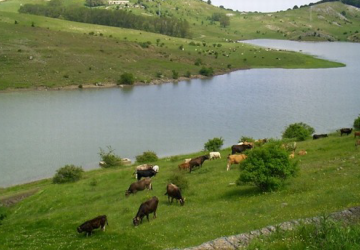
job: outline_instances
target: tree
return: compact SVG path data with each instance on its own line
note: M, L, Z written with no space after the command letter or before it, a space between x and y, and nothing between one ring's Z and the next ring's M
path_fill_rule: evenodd
M291 124L287 127L282 136L283 139L294 139L298 141L302 141L307 140L305 139L309 137L316 131L312 127L304 123L300 122L301 123L297 123Z
M103 163L102 165L101 163L101 167L107 168L108 167L119 166L123 165L123 163L121 157L113 153L114 151L111 146L107 146L108 150L108 152L106 152L101 148L100 147L100 152L99 154Z
M207 4L211 5L211 0L208 0L207 3Z
M134 77L132 73L131 73L126 72L121 75L119 81L118 79L118 84L122 84L131 85L133 84L135 80L134 81Z
M155 152L151 151L148 151L144 152L142 153L144 154L136 156L136 161L139 163L145 163L154 162L158 160L158 157Z
M62 184L60 183L74 182L79 181L77 180L81 179L83 171L82 167L77 167L73 165L67 165L57 170L57 172L53 178L53 183Z
M230 25L230 18L228 16L224 15L221 16L219 22L220 20L220 25L224 27L225 29L225 27Z
M354 121L353 127L356 129L360 130L360 114Z
M295 177L298 171L297 162L292 161L290 160L287 152L281 148L281 143L277 142L272 142L261 147L257 147L248 152L248 157L240 165L241 173L237 183L240 185L247 183L252 183L262 191L274 191L279 189L284 186L286 180L290 177Z
M221 136L220 138L214 137L216 138L210 139L204 144L204 148L205 150L210 152L215 151L219 151L223 145L224 141L224 140Z

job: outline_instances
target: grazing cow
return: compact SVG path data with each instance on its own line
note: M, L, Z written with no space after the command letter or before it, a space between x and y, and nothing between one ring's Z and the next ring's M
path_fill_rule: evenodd
M358 135L360 138L360 131L355 131L354 133L354 137L355 139Z
M360 144L360 140L357 140L355 143L356 149Z
M156 212L159 200L158 199L156 196L152 197L152 198L141 204L135 217L134 219L133 217L133 224L134 226L138 226L142 221L143 217L146 216L148 221L149 221L149 215L150 213L154 213L154 218L156 218Z
M246 150L249 149L253 148L254 147L250 144L243 144L241 145L234 145L231 147L232 153L231 153L232 155L236 153L241 153Z
M191 158L187 158L189 159L185 159L184 162L185 163L187 163L191 161Z
M131 194L135 194L139 191L143 191L145 189L152 190L151 178L147 177L148 178L145 178L136 182L132 183L128 189L127 191L126 189L125 196L127 197Z
M105 231L105 224L109 225L108 224L106 215L101 215L103 216L99 216L91 220L85 222L77 228L78 233L86 232L87 237L88 236L91 236L93 230L101 227L102 230Z
M298 155L303 156L307 154L307 151L303 150L300 150L298 153Z
M353 129L351 128L343 128L341 129L340 130L341 136L344 134L348 135L351 134L351 133Z
M148 170L152 169L157 172L159 172L159 166L157 165L144 164L137 166L135 172L134 172L136 180L137 178L137 171L140 170Z
M189 162L184 162L186 163L180 163L182 164L178 165L179 170L185 170L190 169L190 165Z
M314 134L313 136L313 140L321 138L328 137L328 135L326 134Z
M205 156L201 156L191 159L191 161L189 163L189 169L190 171L189 170L190 174L192 170L195 166L199 166L201 167L204 162L204 161L209 159L209 155L203 155Z
M182 196L181 193L180 188L175 185L171 183L167 185L165 196L166 194L168 197L168 201L169 203L172 203L174 198L180 201L180 204L181 206L184 205L185 200ZM171 198L171 202L170 202L170 198Z
M256 145L259 145L260 146L266 143L267 141L267 139L265 138L263 139L259 139L255 141Z
M228 158L227 167L227 171L231 170L230 169L230 166L234 164L238 164L242 161L246 159L248 157L244 154L240 154L238 155L228 155L227 160Z
M152 169L158 173L159 171L159 166L157 165L153 166Z
M218 152L210 152L209 155L209 160L216 159L220 158L221 160L221 154Z
M136 172L137 176L137 180L139 180L143 177L151 177L156 175L157 173L156 171L152 169L147 169L149 170L139 170Z

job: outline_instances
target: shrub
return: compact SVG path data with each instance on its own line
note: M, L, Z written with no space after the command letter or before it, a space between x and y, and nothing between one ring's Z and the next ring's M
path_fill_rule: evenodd
M190 78L191 77L191 73L192 72L188 71L185 73L185 77Z
M7 216L7 208L3 207L5 206L0 205L0 225L2 225L2 220L4 220Z
M188 188L188 181L185 177L183 173L176 172L178 173L175 173L168 179L168 183L172 183L179 187L181 190L182 191Z
M203 64L201 59L199 58L196 59L194 64L197 66L199 66Z
M71 182L75 182L81 179L83 171L82 167L78 167L73 165L65 165L65 166L57 170L57 172L53 178L53 183L59 184Z
M360 130L360 115L354 120L354 125L352 126L356 129Z
M209 141L204 144L204 149L207 151L219 151L222 146L223 146L224 140L224 139L220 137L220 138L215 137L215 138L207 140Z
M240 164L241 173L237 183L240 185L246 183L252 183L256 186L262 191L274 191L281 188L289 177L295 176L298 170L297 166L297 162L291 161L289 159L288 153L283 149L281 148L281 144L278 142L273 142L267 144L262 147L255 148L249 151L247 159Z
M101 167L107 168L108 167L120 166L123 165L122 160L120 156L114 154L114 149L111 148L111 146L107 146L108 150L108 152L106 152L101 148L100 147L100 152L99 154L101 158L101 160L106 164L102 164Z
M118 84L132 85L134 82L134 77L132 73L131 73L126 72L121 75L119 81L118 79Z
M155 152L151 151L148 151L144 152L142 153L144 154L136 156L136 161L139 163L145 163L154 162L158 160L158 158Z
M172 71L172 78L174 79L178 79L179 77L179 73L177 71L173 70Z
M287 127L282 136L283 139L295 139L298 141L303 141L307 138L311 136L315 131L312 127L304 123L300 122L301 123L297 123L291 124Z
M240 143L241 142L255 142L255 141L252 137L242 136L238 142Z
M214 72L213 68L211 66L210 68L202 67L199 72L201 75L208 76L213 76Z

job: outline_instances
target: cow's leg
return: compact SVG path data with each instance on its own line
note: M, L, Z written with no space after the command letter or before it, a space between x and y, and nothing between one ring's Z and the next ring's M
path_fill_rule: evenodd
M149 223L149 214L146 215L148 221Z
M175 198L171 197L171 205L173 203L173 199Z
M154 211L154 216L152 217L156 218L157 217L156 214L156 208Z

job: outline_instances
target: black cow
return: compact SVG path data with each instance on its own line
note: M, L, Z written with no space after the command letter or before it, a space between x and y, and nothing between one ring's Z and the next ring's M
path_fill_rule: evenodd
M137 176L137 180L139 180L143 177L152 177L156 175L157 173L156 171L152 169L147 169L149 170L137 170L136 172Z
M139 181L132 183L128 189L129 190L126 190L125 195L127 198L130 194L134 194L138 192L139 191L143 191L145 189L152 190L151 180L152 179L148 177Z
M327 137L329 136L326 134L314 134L313 137L314 141L316 139Z
M77 228L78 233L86 232L86 235L90 236L91 235L93 230L101 227L102 230L105 231L105 224L109 225L108 224L106 215L101 215L91 220L87 221L81 225Z
M340 128L341 136L344 134L348 135L351 134L351 133L353 129L351 128L342 128L341 130Z
M155 195L154 197L153 197L149 200L141 204L141 205L134 219L133 217L133 222L134 226L138 226L142 221L143 217L146 216L148 221L149 221L149 215L150 213L154 213L154 218L156 218L156 212L159 200L158 199Z
M243 144L241 145L234 145L231 147L232 153L231 153L232 155L236 153L241 153L246 150L249 149L251 149L253 146L250 144Z
M180 188L175 185L171 183L167 185L166 191L165 195L168 195L168 200L169 202L172 203L174 198L178 200L179 200L181 205L184 205L185 200L182 196L181 193ZM171 202L170 201L170 197L171 198Z
M189 169L191 173L192 169L193 168L196 166L200 166L201 167L204 162L204 161L209 159L209 155L205 155L201 156L191 159L189 163Z

